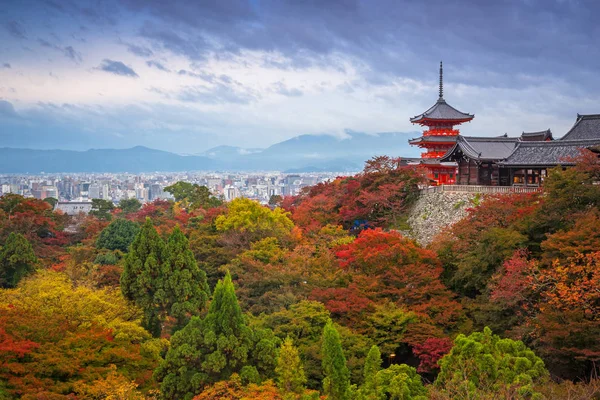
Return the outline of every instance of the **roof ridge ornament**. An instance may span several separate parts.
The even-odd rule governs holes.
[[[442,61],[440,61],[439,84],[439,100],[443,100],[443,66]]]

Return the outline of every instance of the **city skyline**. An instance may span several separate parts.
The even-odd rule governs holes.
[[[143,203],[151,203],[157,200],[173,200],[173,197],[165,188],[178,182],[187,182],[207,187],[212,194],[226,201],[241,197],[252,199],[264,204],[268,203],[272,196],[287,196],[298,195],[303,188],[336,179],[337,174],[332,172],[314,173],[294,173],[288,174],[275,171],[269,172],[206,172],[144,173],[137,174],[125,173],[83,173],[26,175],[20,174],[10,174],[0,175],[0,196],[10,193],[40,200],[54,198],[65,213],[69,214],[88,213],[93,199],[102,199],[118,204],[123,200],[135,199]]]
[[[219,145],[263,147],[303,134],[328,134],[343,138],[348,130],[368,133],[416,131],[407,119],[433,104],[437,91],[437,65],[442,58],[445,68],[445,97],[462,110],[476,115],[475,121],[460,130],[467,135],[490,136],[551,128],[558,137],[568,130],[576,113],[596,113],[600,100],[595,70],[600,53],[594,41],[600,31],[593,18],[600,8],[594,1],[516,1],[488,4],[477,2],[374,2],[347,1],[313,2],[230,1],[212,2],[169,2],[128,0],[99,2],[10,1],[0,19],[0,135],[1,146],[46,149],[128,148],[139,145],[180,153],[198,153]]]

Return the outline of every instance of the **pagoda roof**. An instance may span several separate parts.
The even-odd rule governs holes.
[[[551,131],[552,130],[548,129],[547,130],[534,132],[522,132],[521,136],[521,140],[524,141],[540,141],[553,140],[553,136]]]
[[[498,137],[471,137],[458,135],[456,144],[439,160],[442,162],[454,160],[459,153],[471,159],[479,161],[496,161],[504,159],[510,155],[515,149],[520,140],[519,138],[502,136]]]
[[[528,167],[532,166],[547,167],[551,167],[559,165],[575,165],[574,159],[580,154],[581,149],[588,148],[600,145],[600,137],[595,139],[571,140],[560,140],[548,142],[520,142],[513,152],[503,161],[497,163],[501,166],[508,167]]]
[[[466,122],[473,119],[474,115],[462,112],[449,105],[441,96],[436,103],[425,112],[409,119],[413,123],[424,123],[428,121],[439,121],[462,122]]]
[[[600,138],[600,114],[593,114],[583,115],[577,114],[577,118],[575,123],[573,126],[560,140],[580,140],[593,139]]]
[[[426,124],[428,122],[453,122],[456,124],[469,121],[473,119],[474,115],[462,112],[447,104],[443,97],[443,67],[442,62],[440,62],[439,77],[439,97],[436,103],[425,112],[410,119],[412,123]]]
[[[440,135],[439,136],[433,135],[430,136],[422,136],[418,138],[410,139],[408,144],[415,145],[425,143],[446,143],[450,144],[456,142],[458,135],[450,135],[446,136]]]

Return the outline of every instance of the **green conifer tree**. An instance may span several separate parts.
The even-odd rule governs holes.
[[[177,319],[177,327],[183,327],[189,320],[190,316],[199,314],[204,308],[208,300],[209,290],[205,272],[199,268],[193,253],[190,249],[188,240],[177,225],[170,236],[166,246],[165,257],[162,268],[163,280],[163,290],[158,293],[164,297],[157,299],[169,315]]]
[[[139,233],[134,240],[126,257],[123,271],[120,280],[122,292],[125,298],[133,301],[144,310],[144,327],[150,331],[154,336],[160,336],[161,331],[160,310],[157,304],[157,297],[161,298],[165,295],[161,293],[163,287],[161,265],[163,261],[165,252],[165,245],[152,224],[151,220],[147,218]]]
[[[348,400],[350,385],[349,379],[350,375],[346,362],[339,334],[330,319],[325,326],[323,331],[321,352],[322,354],[322,366],[325,377],[323,380],[323,387],[324,393],[331,400]]]
[[[166,399],[177,398],[190,399],[201,391],[205,385],[227,379],[234,373],[242,373],[242,379],[253,381],[258,374],[255,367],[248,365],[250,351],[256,344],[253,340],[253,332],[247,325],[238,302],[230,275],[228,272],[224,279],[217,283],[206,317],[202,320],[198,317],[193,317],[187,325],[172,336],[171,347],[155,372],[155,377],[161,384],[161,393]]]
[[[307,381],[297,348],[293,345],[293,340],[288,336],[282,344],[280,348],[277,366],[275,370],[277,377],[277,382],[280,389],[285,395],[292,393],[301,394]]]
[[[11,232],[4,245],[0,250],[0,287],[15,287],[22,278],[34,271],[37,260],[32,247],[28,240],[22,234]]]
[[[377,375],[381,369],[382,360],[380,351],[377,345],[373,345],[369,351],[364,364],[364,381],[363,385],[360,389],[358,398],[362,399],[369,400],[374,400],[378,399],[377,384]]]

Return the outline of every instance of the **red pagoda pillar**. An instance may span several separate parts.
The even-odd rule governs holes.
[[[439,97],[436,103],[425,112],[410,119],[413,124],[418,124],[426,128],[421,137],[409,140],[409,144],[418,146],[426,151],[421,153],[421,164],[425,165],[429,179],[437,184],[454,184],[456,181],[456,170],[457,168],[455,163],[440,163],[439,159],[455,144],[459,131],[456,126],[473,119],[474,115],[462,112],[449,105],[443,98],[443,69],[442,62],[440,62],[439,93]]]

